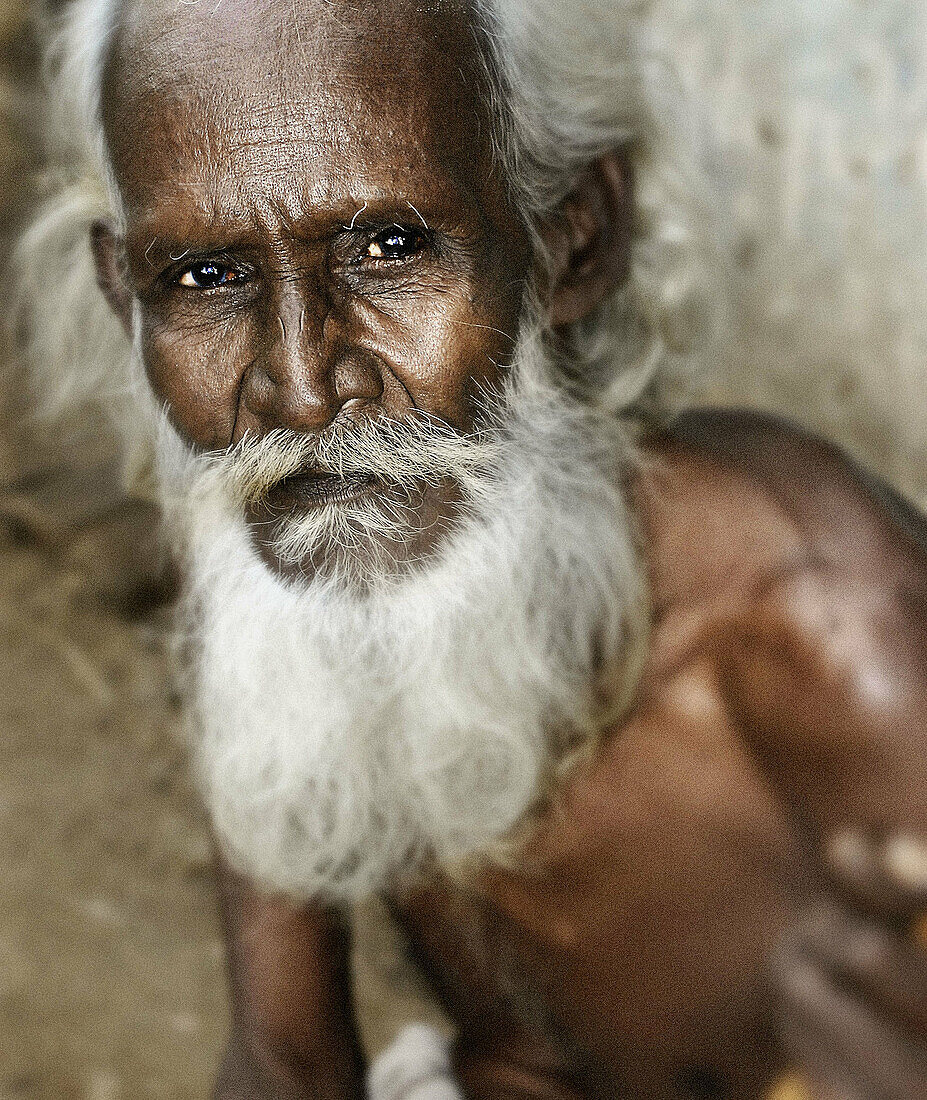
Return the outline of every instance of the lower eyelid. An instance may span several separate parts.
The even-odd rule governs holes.
[[[429,242],[425,242],[404,256],[393,257],[384,255],[379,257],[363,254],[354,261],[352,266],[369,266],[405,264],[413,262],[424,257],[430,252],[434,251]]]
[[[226,281],[218,282],[213,286],[198,286],[195,282],[185,283],[184,279],[191,274],[188,268],[170,281],[185,289],[204,291],[215,290],[227,286],[238,285],[247,281],[247,273],[236,271],[228,271],[232,277]]]

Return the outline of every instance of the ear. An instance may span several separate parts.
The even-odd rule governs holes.
[[[601,156],[587,167],[556,211],[539,227],[550,257],[549,305],[551,321],[555,328],[578,321],[593,311],[627,276],[629,265],[632,216],[632,185],[629,154],[626,150],[617,150]]]
[[[132,315],[132,295],[129,289],[121,257],[120,242],[111,226],[104,222],[98,221],[93,223],[90,230],[90,243],[96,270],[97,282],[108,303],[120,321],[127,334],[131,335]]]

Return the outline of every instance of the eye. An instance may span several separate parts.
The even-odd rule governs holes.
[[[180,285],[188,288],[201,289],[212,289],[241,281],[243,277],[240,273],[228,265],[217,261],[203,261],[186,269],[179,280]]]
[[[422,250],[427,242],[426,234],[419,230],[402,228],[397,225],[379,233],[369,242],[364,253],[364,259],[385,260],[401,260],[406,259]]]

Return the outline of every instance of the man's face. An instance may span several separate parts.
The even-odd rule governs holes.
[[[187,442],[212,451],[280,429],[315,435],[347,421],[428,415],[463,433],[473,428],[474,396],[499,382],[499,364],[511,359],[530,259],[527,236],[489,159],[489,119],[480,99],[474,40],[462,15],[414,11],[404,4],[281,3],[227,0],[221,5],[139,6],[129,14],[106,75],[103,115],[125,209],[128,286],[138,299],[138,337],[151,384]],[[285,498],[290,507],[339,507],[336,485]],[[428,507],[440,513],[449,500],[434,499]]]

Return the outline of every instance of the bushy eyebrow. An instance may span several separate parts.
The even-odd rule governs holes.
[[[410,200],[406,200],[407,204],[419,218],[426,229],[430,228],[426,220],[415,206]]]
[[[478,204],[459,201],[459,195],[444,195],[436,202],[417,202],[400,194],[383,194],[356,200],[348,210],[339,202],[317,211],[307,211],[303,219],[275,217],[269,224],[257,214],[238,207],[212,213],[202,209],[191,211],[186,218],[167,205],[153,210],[130,233],[126,242],[130,257],[135,256],[141,272],[161,269],[188,256],[193,259],[261,253],[276,242],[285,249],[287,240],[323,243],[348,230],[368,232],[395,226],[401,229],[417,228],[429,234],[439,233],[463,245],[479,238],[485,222]]]

